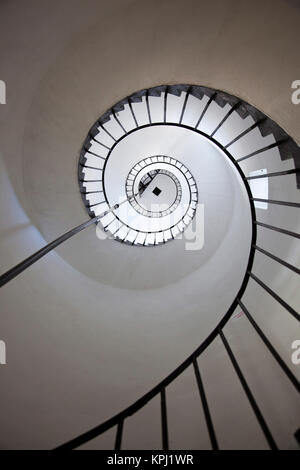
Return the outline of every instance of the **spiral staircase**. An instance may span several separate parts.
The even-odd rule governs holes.
[[[51,162],[51,144],[45,157],[39,156],[44,144],[55,140],[49,125],[46,135],[40,119],[45,108],[51,112],[51,100],[40,110],[43,94],[32,104],[24,148],[24,179],[32,199],[31,205],[24,201],[25,211],[38,229],[29,234],[37,248],[24,255],[10,257],[0,278],[5,307],[21,325],[22,299],[15,294],[22,291],[25,308],[29,310],[32,298],[32,315],[16,334],[22,345],[34,342],[31,360],[37,367],[38,375],[23,361],[14,370],[24,371],[25,397],[13,391],[12,404],[18,403],[20,416],[32,413],[36,422],[56,429],[49,440],[46,431],[41,445],[58,449],[91,448],[119,449],[151,448],[168,450],[184,448],[297,448],[299,421],[299,367],[291,362],[291,343],[299,337],[298,289],[299,189],[300,150],[296,141],[261,109],[228,92],[202,85],[168,84],[149,87],[133,93],[106,110],[96,104],[102,115],[87,114],[91,128],[82,129],[74,161],[70,196],[64,188],[70,144],[59,124],[55,131],[58,138]],[[44,361],[51,342],[57,349],[49,366],[49,381],[41,372],[38,353],[40,347]],[[19,446],[30,447],[35,445],[33,438],[24,444],[25,431],[17,421],[11,428],[11,436],[18,430]],[[165,210],[152,211],[149,204],[172,193]],[[203,242],[200,248],[184,237],[194,223],[194,237],[201,232]],[[26,225],[18,205],[14,202],[14,215]],[[66,153],[61,164],[56,151],[61,143]],[[1,411],[7,427],[12,411]],[[66,388],[67,393],[58,414],[56,407]],[[40,304],[54,317],[40,315]],[[52,417],[44,415],[49,398]],[[62,206],[53,212],[58,193]],[[59,437],[54,422],[58,420],[61,429]],[[32,336],[32,330],[46,342]],[[103,389],[99,403],[96,395]],[[15,445],[12,436],[7,445]],[[61,110],[62,122],[67,121]]]
[[[259,284],[266,294],[270,295],[286,309],[296,320],[300,321],[300,315],[252,271],[254,255],[256,251],[284,266],[296,274],[300,274],[300,270],[277,256],[274,250],[268,251],[257,244],[257,226],[282,233],[290,237],[299,238],[298,234],[273,225],[266,224],[259,219],[260,212],[256,213],[255,203],[265,203],[264,210],[271,204],[300,208],[300,203],[287,200],[282,201],[259,197],[254,193],[257,188],[251,189],[248,183],[262,178],[268,182],[268,186],[258,190],[272,193],[272,178],[295,174],[295,187],[300,188],[299,174],[300,150],[296,143],[278,126],[260,111],[239,99],[222,92],[202,87],[177,85],[156,87],[136,93],[115,105],[91,128],[82,150],[79,165],[79,180],[85,204],[90,216],[101,221],[104,230],[110,230],[113,237],[123,242],[143,245],[158,244],[157,237],[161,235],[160,244],[177,236],[179,232],[177,225],[164,229],[144,232],[123,222],[118,205],[112,212],[107,213],[114,205],[110,201],[104,186],[106,169],[110,159],[114,158],[113,151],[121,141],[144,130],[155,131],[148,134],[142,133],[140,140],[134,139],[128,151],[124,145],[117,156],[117,162],[113,168],[114,172],[121,172],[120,168],[124,159],[126,166],[132,165],[132,159],[139,159],[142,151],[151,156],[151,143],[158,141],[161,155],[170,154],[180,140],[183,148],[178,151],[181,155],[188,154],[187,162],[192,158],[201,159],[203,152],[201,146],[192,142],[192,146],[196,146],[196,155],[192,156],[189,143],[182,134],[173,133],[168,137],[169,128],[175,127],[199,134],[221,149],[238,170],[248,194],[252,219],[252,230],[251,247],[245,275],[237,295],[223,319],[205,341],[176,369],[153,389],[128,408],[99,426],[60,447],[66,449],[82,445],[116,425],[115,449],[121,449],[123,428],[126,418],[137,412],[159,394],[161,403],[161,425],[162,449],[169,450],[166,389],[187,367],[193,367],[199,391],[212,448],[219,448],[197,360],[201,353],[217,338],[221,339],[260,426],[271,449],[278,448],[269,428],[240,368],[223,330],[235,309],[239,306],[284,373],[299,392],[299,383],[287,364],[282,359],[243,303],[243,297],[249,278]],[[143,165],[158,165],[157,170],[167,162],[171,166],[180,167],[182,163],[169,157],[150,157]],[[127,182],[116,183],[115,195],[111,200],[116,201],[119,194],[122,201],[126,195],[121,193]],[[276,171],[263,171],[260,166],[270,167],[262,157],[266,152],[267,158],[276,162]],[[255,158],[255,176],[249,170],[248,161]],[[287,161],[291,163],[289,169],[279,163]],[[108,177],[105,186],[110,186]],[[127,198],[126,206],[132,202]],[[157,128],[162,136],[156,133]]]

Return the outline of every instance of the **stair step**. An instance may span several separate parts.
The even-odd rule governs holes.
[[[219,106],[216,102],[212,101],[208,107],[200,123],[197,128],[208,135],[212,134],[218,125],[226,115],[227,115],[231,108],[230,104],[226,104],[223,108]]]
[[[166,121],[169,122],[179,123],[186,96],[186,92],[182,92],[180,96],[178,96],[168,93],[167,96],[166,119]]]
[[[117,118],[120,122],[126,131],[127,132],[128,132],[137,127],[129,104],[125,104],[123,110],[115,114]]]
[[[117,140],[125,134],[124,130],[122,129],[120,125],[114,117],[115,116],[111,115],[109,121],[103,124],[103,128],[109,132],[109,134],[111,134],[115,140]]]
[[[137,120],[139,126],[141,126],[149,124],[149,118],[147,108],[146,98],[144,95],[141,102],[132,102],[132,108]]]
[[[163,122],[164,120],[164,98],[165,92],[162,92],[161,96],[157,97],[151,96],[150,95],[148,99],[152,123],[159,122]]]
[[[276,142],[272,134],[263,138],[258,128],[255,128],[252,130],[236,142],[230,146],[229,150],[236,160],[256,151]],[[246,150],[247,153],[245,155],[245,148]]]
[[[201,100],[190,94],[187,101],[185,110],[182,121],[182,124],[195,128],[196,125],[203,111],[209,100],[208,96],[204,96]]]
[[[241,119],[237,112],[234,111],[224,123],[218,130],[214,136],[214,138],[224,146],[231,142],[235,138],[254,124],[254,119],[250,116],[246,117],[245,119]]]
[[[84,156],[86,160],[84,165],[96,168],[103,169],[104,164],[104,160],[93,155],[87,152],[84,155]]]

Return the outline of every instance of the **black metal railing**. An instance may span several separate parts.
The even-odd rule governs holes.
[[[295,310],[252,271],[255,253],[258,252],[299,275],[300,270],[286,261],[265,249],[257,245],[257,227],[279,232],[290,237],[299,238],[300,234],[256,220],[255,202],[266,202],[271,204],[299,208],[300,204],[295,202],[267,199],[253,198],[249,184],[249,180],[258,178],[281,177],[291,174],[296,174],[298,186],[299,182],[298,176],[300,164],[299,148],[292,139],[287,136],[284,131],[266,116],[248,104],[236,98],[221,92],[202,87],[180,85],[171,87],[158,87],[135,94],[127,100],[137,128],[127,132],[117,117],[113,107],[110,112],[106,113],[104,121],[100,119],[97,123],[113,139],[114,143],[110,150],[129,134],[143,127],[163,125],[180,126],[198,133],[209,139],[222,150],[235,166],[245,186],[248,195],[252,220],[252,234],[251,245],[246,272],[238,293],[227,312],[217,326],[199,347],[172,372],[157,385],[127,408],[101,424],[57,447],[59,450],[76,448],[97,437],[112,428],[116,427],[115,450],[121,449],[124,425],[126,419],[136,413],[155,397],[160,396],[161,426],[161,435],[162,449],[169,450],[167,387],[189,367],[193,368],[212,449],[218,449],[219,445],[207,399],[205,389],[198,363],[198,358],[216,339],[220,338],[260,427],[270,448],[274,450],[278,447],[253,393],[224,333],[223,329],[238,306],[242,309],[246,317],[287,378],[299,394],[300,384],[292,371],[285,362],[252,316],[242,300],[250,278],[254,281],[298,321],[300,316]],[[288,156],[294,158],[295,168],[256,176],[246,176],[238,163],[277,146],[280,150],[285,143],[294,152]],[[276,143],[261,148],[237,160],[230,153],[228,148],[256,127],[262,126],[265,134],[269,122],[271,131],[276,135]],[[7,272],[0,276],[0,286],[4,286],[8,282],[59,245],[73,236],[77,233],[100,220],[107,211],[64,234]],[[257,121],[224,146],[214,138],[216,133],[233,112],[239,112],[241,116],[250,115]],[[209,136],[198,128],[210,105],[214,101],[223,106],[227,103],[231,104],[232,108]],[[183,119],[190,93],[200,98],[206,94],[209,98],[194,127],[183,125]],[[178,123],[171,123],[167,122],[168,93],[179,94],[184,90],[186,94]],[[164,91],[164,104],[163,121],[159,123],[152,123],[149,96],[157,96]],[[138,127],[138,120],[134,113],[132,103],[144,97],[150,124]],[[117,139],[107,131],[103,125],[110,115],[118,122],[125,133],[121,138]],[[80,172],[81,182],[86,181],[83,176]],[[84,166],[85,162],[81,160],[80,165]],[[112,211],[118,206],[114,206],[109,210]],[[93,127],[90,134],[94,136]],[[122,105],[117,105],[118,110]],[[284,153],[284,159],[288,158]]]

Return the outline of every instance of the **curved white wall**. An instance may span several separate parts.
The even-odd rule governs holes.
[[[0,203],[1,207],[1,268],[3,272],[67,229],[80,223],[87,218],[78,192],[77,177],[78,153],[89,126],[115,102],[136,90],[164,83],[193,83],[222,89],[240,97],[261,109],[299,141],[299,108],[290,102],[290,83],[299,77],[300,71],[295,56],[299,9],[294,1],[234,1],[202,2],[158,1],[138,2],[126,0],[109,2],[69,0],[57,2],[15,1],[1,4],[1,78],[7,83],[7,104],[1,107],[0,145],[1,163]],[[4,448],[50,448],[99,423],[129,404],[167,374],[197,346],[206,334],[202,329],[197,293],[189,288],[188,278],[182,279],[176,295],[170,286],[147,293],[143,290],[134,291],[135,308],[131,309],[133,292],[106,284],[104,296],[102,284],[88,274],[90,259],[83,265],[78,252],[95,238],[91,230],[82,233],[49,255],[1,290],[1,338],[7,343],[7,365],[1,368],[2,379],[0,413],[3,428],[0,445]],[[295,446],[291,435],[299,426],[296,395],[243,317],[232,319],[226,330],[251,385],[256,392],[280,446],[285,448]],[[201,364],[221,446],[226,447],[264,447],[264,443],[231,370],[221,345],[216,344]],[[296,338],[296,321],[251,281],[244,302],[297,375],[298,369],[290,363],[291,341]],[[194,415],[192,403],[197,404],[193,379],[187,372],[185,381],[173,386],[168,403],[175,431],[171,439],[173,447],[208,446],[203,418]],[[253,270],[296,309],[300,305],[296,276],[257,253]],[[284,236],[259,229],[258,239],[263,246],[297,266],[296,245]],[[299,224],[294,215],[296,209],[273,206],[260,214],[264,221],[296,231]],[[156,413],[144,410],[150,432],[137,437],[134,425],[129,426],[127,447],[155,445]],[[270,182],[270,198],[296,201],[295,176]],[[263,155],[257,163],[272,170],[290,165]],[[176,425],[178,415],[186,423],[185,440]],[[114,274],[107,256],[104,265],[99,260],[99,269]],[[243,168],[249,172],[257,168],[255,161],[246,160]],[[224,304],[222,299],[213,299],[216,310]],[[128,250],[123,260],[123,269],[131,255]],[[189,304],[189,316],[181,307]]]

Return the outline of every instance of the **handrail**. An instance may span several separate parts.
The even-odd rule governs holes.
[[[43,247],[39,250],[18,264],[0,276],[0,287],[2,287],[11,280],[21,273],[30,266],[36,262],[48,253],[64,242],[91,225],[96,223],[103,217],[109,213],[116,209],[122,204],[129,200],[127,199],[113,206],[99,215],[94,217],[70,230],[67,232]]]

